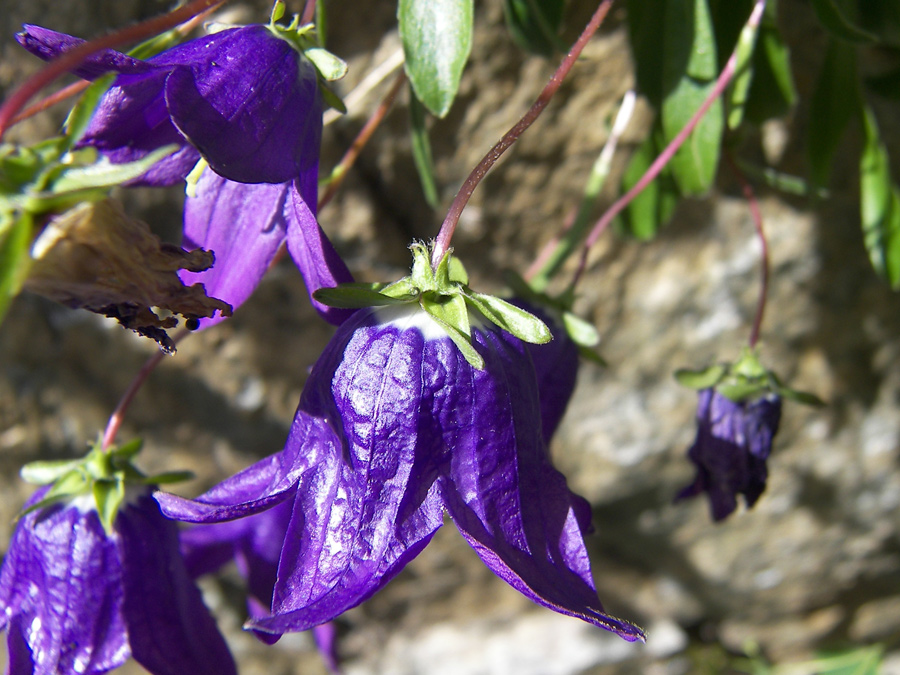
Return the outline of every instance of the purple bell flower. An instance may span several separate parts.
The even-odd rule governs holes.
[[[131,185],[171,185],[183,180],[202,157],[210,166],[203,171],[185,204],[183,247],[213,250],[217,260],[207,272],[180,272],[184,284],[202,283],[208,295],[238,307],[251,295],[284,242],[306,283],[313,305],[325,320],[339,325],[351,312],[325,306],[311,297],[316,290],[354,280],[316,221],[317,187],[323,104],[316,68],[294,46],[265,26],[256,25],[229,29],[181,44],[144,62],[109,49],[90,56],[74,73],[91,80],[106,72],[121,73],[101,101],[79,145],[95,147],[113,163],[135,162],[163,145],[176,144],[180,149],[158,162]],[[48,61],[84,41],[80,39],[28,24],[16,38],[27,50]],[[200,321],[202,328],[223,320],[223,315]]]
[[[315,169],[319,156],[322,102],[316,68],[290,44],[264,25],[231,28],[186,42],[143,61],[109,49],[91,55],[74,73],[89,80],[111,71],[120,74],[101,101],[80,144],[94,146],[114,163],[132,162],[169,143],[181,146],[177,152],[155,165],[142,179],[142,184],[167,185],[181,181],[202,156],[216,173],[230,180],[246,183],[284,183]],[[40,58],[51,60],[84,41],[34,25],[27,25],[16,37],[21,45]]]
[[[737,508],[737,494],[743,494],[748,508],[753,506],[765,489],[768,472],[766,462],[771,450],[773,439],[778,429],[781,413],[781,398],[774,394],[738,402],[731,400],[714,389],[704,389],[699,392],[697,417],[698,429],[696,439],[687,454],[697,467],[697,474],[693,483],[682,490],[676,500],[696,496],[703,492],[708,493],[712,518],[720,522]]]
[[[292,502],[292,516],[282,547],[270,616],[250,621],[249,627],[274,633],[303,630],[335,618],[378,591],[427,545],[447,514],[490,569],[534,602],[610,630],[630,641],[644,639],[641,629],[606,614],[596,595],[588,557],[565,478],[550,463],[542,437],[535,371],[521,341],[498,329],[473,322],[472,343],[484,360],[484,370],[473,368],[441,327],[417,306],[360,310],[342,325],[314,367],[305,388],[284,451],[255,464],[193,501],[162,493],[156,495],[166,516],[193,522],[215,522],[252,515],[287,499]]]
[[[103,674],[123,664],[131,655],[153,675],[180,675],[187,673],[229,674],[237,672],[232,657],[187,570],[178,549],[178,534],[175,524],[163,517],[153,499],[146,492],[120,508],[112,535],[105,532],[89,494],[27,513],[18,523],[0,573],[0,629],[8,630],[9,673],[60,674]],[[47,489],[39,491],[28,503],[37,503]]]

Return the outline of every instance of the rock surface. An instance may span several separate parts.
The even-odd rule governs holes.
[[[577,308],[601,329],[606,370],[584,363],[577,392],[552,449],[557,464],[592,505],[597,533],[589,542],[599,593],[609,611],[644,625],[649,643],[636,646],[532,605],[489,573],[449,523],[420,557],[381,593],[340,620],[340,648],[348,673],[568,674],[729,672],[717,655],[755,643],[776,662],[804,659],[820,648],[897,641],[900,636],[900,413],[900,300],[871,273],[859,233],[853,147],[859,140],[852,133],[841,147],[829,200],[816,206],[761,190],[761,206],[772,254],[772,275],[763,342],[764,360],[795,387],[818,393],[829,405],[818,411],[787,403],[770,465],[771,483],[756,507],[713,526],[704,500],[673,505],[672,498],[694,475],[684,453],[693,438],[694,394],[677,386],[671,372],[734,358],[747,339],[758,292],[758,245],[741,191],[724,167],[713,195],[681,205],[672,223],[651,244],[604,237],[593,252]],[[130,410],[122,437],[143,436],[146,470],[191,469],[200,477],[179,491],[191,495],[281,446],[307,372],[331,332],[310,310],[297,272],[285,261],[232,320],[188,339],[153,375]],[[155,349],[110,322],[23,294],[0,330],[0,532],[7,542],[11,519],[30,491],[15,475],[26,460],[75,456],[95,437],[137,369]],[[501,267],[524,268],[578,202],[586,174],[605,140],[608,119],[633,81],[621,8],[589,46],[552,106],[477,190],[454,244],[479,289],[499,290]],[[368,281],[403,275],[409,239],[433,237],[442,218],[425,206],[410,156],[404,96],[320,220],[356,273]],[[442,200],[446,206],[470,168],[531,103],[555,65],[520,53],[504,32],[499,3],[479,3],[473,56],[451,115],[431,126]],[[13,0],[0,18],[0,83],[5,89],[37,68],[10,40],[20,23],[32,22],[86,36],[162,9],[158,3],[130,0]],[[234,577],[203,584],[245,674],[324,673],[308,635],[289,635],[270,649],[240,631],[243,609]],[[352,64],[344,92],[398,47],[393,3],[369,3],[364,10],[331,2],[331,47]],[[806,2],[780,2],[802,100],[808,99],[820,64],[822,40]],[[790,118],[748,141],[760,154],[781,136],[777,168],[802,174],[806,110],[801,106]],[[163,236],[178,237],[178,191],[126,194],[128,206]],[[340,158],[384,86],[325,131],[325,167]],[[641,109],[624,137],[616,171],[645,133],[649,114]],[[12,139],[50,132],[61,116],[51,114],[19,126]],[[572,36],[593,8],[587,1],[573,3],[569,23]],[[880,115],[886,139],[900,139],[900,117]],[[244,15],[262,21],[269,9],[260,1]]]

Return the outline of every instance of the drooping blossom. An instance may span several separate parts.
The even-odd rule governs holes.
[[[316,221],[317,187],[323,104],[317,69],[280,31],[268,26],[256,25],[228,29],[187,42],[142,61],[110,49],[93,54],[74,73],[91,80],[106,72],[120,73],[104,96],[78,145],[96,147],[112,164],[135,161],[164,146],[175,145],[178,149],[130,184],[169,185],[183,181],[201,158],[208,163],[185,203],[183,246],[213,250],[216,256],[216,266],[205,272],[181,272],[185,284],[203,283],[208,294],[237,308],[251,295],[284,242],[306,283],[313,305],[325,319],[337,325],[349,315],[348,311],[327,307],[311,298],[317,289],[352,281],[351,275]],[[44,59],[51,59],[84,42],[80,39],[28,24],[16,38],[25,48]],[[222,315],[200,321],[203,327],[222,320]]]
[[[378,591],[425,547],[442,523],[445,510],[490,570],[536,603],[611,630],[628,640],[644,639],[641,629],[607,614],[598,600],[581,531],[565,478],[551,466],[542,437],[534,367],[520,340],[484,322],[472,321],[472,345],[485,362],[482,370],[472,366],[438,323],[416,305],[359,311],[341,326],[313,369],[304,391],[284,450],[252,466],[194,500],[156,493],[165,515],[190,522],[214,522],[251,515],[290,499],[292,516],[281,552],[270,616],[249,622],[251,628],[274,633],[303,630],[333,619]]]
[[[29,512],[18,522],[0,574],[0,628],[8,631],[9,673],[42,675],[101,674],[118,667],[132,656],[153,675],[220,674],[236,673],[234,662],[179,554],[177,528],[173,522],[163,517],[149,493],[143,492],[122,506],[116,517],[112,534],[104,530],[90,494]],[[40,490],[29,503],[35,503],[47,490]]]
[[[247,601],[248,613],[251,618],[263,618],[268,616],[274,591],[281,548],[289,525],[292,509],[292,503],[287,500],[270,509],[245,518],[189,527],[180,532],[181,550],[191,577],[195,578],[215,572],[233,559],[247,586]],[[336,649],[336,630],[333,624],[327,623],[313,628],[313,636],[324,662],[331,672],[338,673],[340,669]],[[256,631],[256,636],[269,644],[274,643],[280,636]]]
[[[706,492],[709,497],[711,516],[716,521],[721,521],[737,509],[737,494],[743,494],[747,507],[752,507],[765,489],[768,474],[766,462],[771,451],[773,439],[778,429],[781,413],[781,398],[773,393],[741,401],[734,401],[712,388],[700,390],[697,417],[697,436],[687,455],[697,468],[695,481],[679,493],[677,499],[692,497]]]

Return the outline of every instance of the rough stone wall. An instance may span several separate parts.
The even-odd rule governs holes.
[[[597,629],[534,606],[489,573],[449,523],[420,557],[380,594],[339,621],[348,673],[592,674],[697,672],[717,643],[737,652],[750,640],[777,660],[805,658],[821,646],[896,640],[900,634],[900,414],[900,302],[871,273],[859,235],[852,132],[841,148],[829,200],[817,205],[759,190],[774,265],[762,347],[765,361],[796,387],[816,392],[830,404],[821,411],[787,403],[770,466],[770,485],[755,509],[713,526],[703,500],[672,505],[672,498],[694,475],[683,454],[693,438],[694,395],[673,382],[672,370],[733,358],[747,339],[758,287],[758,247],[746,205],[726,169],[711,196],[684,204],[656,241],[646,244],[605,237],[594,251],[578,308],[601,329],[606,370],[584,363],[576,396],[551,450],[573,487],[593,503],[597,535],[589,540],[599,594],[610,611],[645,625],[648,645],[629,645]],[[281,446],[307,372],[331,332],[310,311],[297,273],[286,262],[273,272],[231,322],[188,339],[148,382],[129,414],[123,437],[138,433],[146,439],[146,468],[192,468],[200,477],[180,490],[191,495]],[[25,460],[74,456],[102,427],[122,391],[154,347],[102,320],[23,295],[0,330],[0,531],[6,542],[11,518],[29,491],[15,474]],[[633,81],[621,9],[614,11],[551,107],[479,188],[454,244],[481,289],[500,288],[500,267],[524,267],[577,203],[588,170],[605,139],[608,117]],[[407,242],[435,235],[440,219],[422,201],[407,141],[403,96],[321,221],[361,279],[396,279],[408,263]],[[506,38],[498,2],[479,3],[473,56],[452,114],[431,127],[444,204],[472,166],[529,105],[555,66],[521,54]],[[0,86],[8,87],[36,67],[9,39],[21,22],[34,22],[86,36],[164,7],[157,2],[8,0],[10,12],[0,13]],[[289,635],[269,649],[240,631],[242,602],[234,579],[203,585],[245,673],[324,673],[308,635]],[[352,64],[345,90],[398,46],[392,3],[331,1],[332,48]],[[822,51],[806,2],[780,2],[802,100],[810,96]],[[746,146],[788,172],[802,172],[806,110],[802,106],[786,121],[765,129]],[[125,195],[129,204],[162,233],[178,233],[178,192]],[[333,164],[361,126],[375,98],[325,130],[324,165]],[[650,114],[640,109],[622,144],[622,160],[641,139]],[[897,158],[900,118],[883,107],[879,120]],[[21,126],[17,137],[46,132],[59,121],[58,113]],[[581,0],[571,9],[573,34],[593,7]],[[263,1],[248,9],[249,20],[263,20],[268,10]]]

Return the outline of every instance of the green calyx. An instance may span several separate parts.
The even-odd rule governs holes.
[[[785,386],[773,371],[768,370],[763,366],[755,349],[745,347],[737,361],[732,364],[717,364],[701,370],[693,370],[683,369],[676,371],[675,376],[678,382],[685,387],[698,390],[712,388],[729,399],[736,402],[759,398],[768,394],[775,394],[785,399],[812,406],[824,406],[823,401],[813,394],[792,389]]]
[[[105,451],[99,438],[85,457],[72,460],[38,461],[24,465],[20,472],[22,479],[29,483],[42,486],[51,485],[44,497],[21,512],[18,518],[55,503],[87,495],[92,495],[98,515],[107,533],[111,533],[118,511],[126,496],[126,488],[129,484],[143,486],[167,484],[191,479],[194,475],[189,472],[168,472],[147,477],[131,463],[142,447],[141,439],[135,439],[121,446],[114,446]]]
[[[278,23],[284,18],[286,10],[284,0],[277,0],[273,7],[268,28],[275,36],[287,41],[314,65],[320,77],[320,89],[327,104],[342,113],[346,113],[346,108],[340,98],[323,83],[341,79],[346,75],[348,68],[347,63],[321,46],[315,23],[300,25],[300,15],[294,15],[288,24]]]
[[[415,303],[443,328],[473,367],[482,369],[485,363],[473,346],[471,335],[471,320],[486,319],[525,342],[540,344],[548,342],[553,338],[549,328],[535,316],[499,298],[474,291],[468,287],[468,278],[462,263],[448,252],[436,268],[431,268],[429,247],[422,243],[415,243],[410,247],[413,257],[412,273],[393,284],[372,284],[354,283],[316,291],[313,297],[326,305],[343,308],[361,308]],[[470,316],[472,309],[477,313]]]

